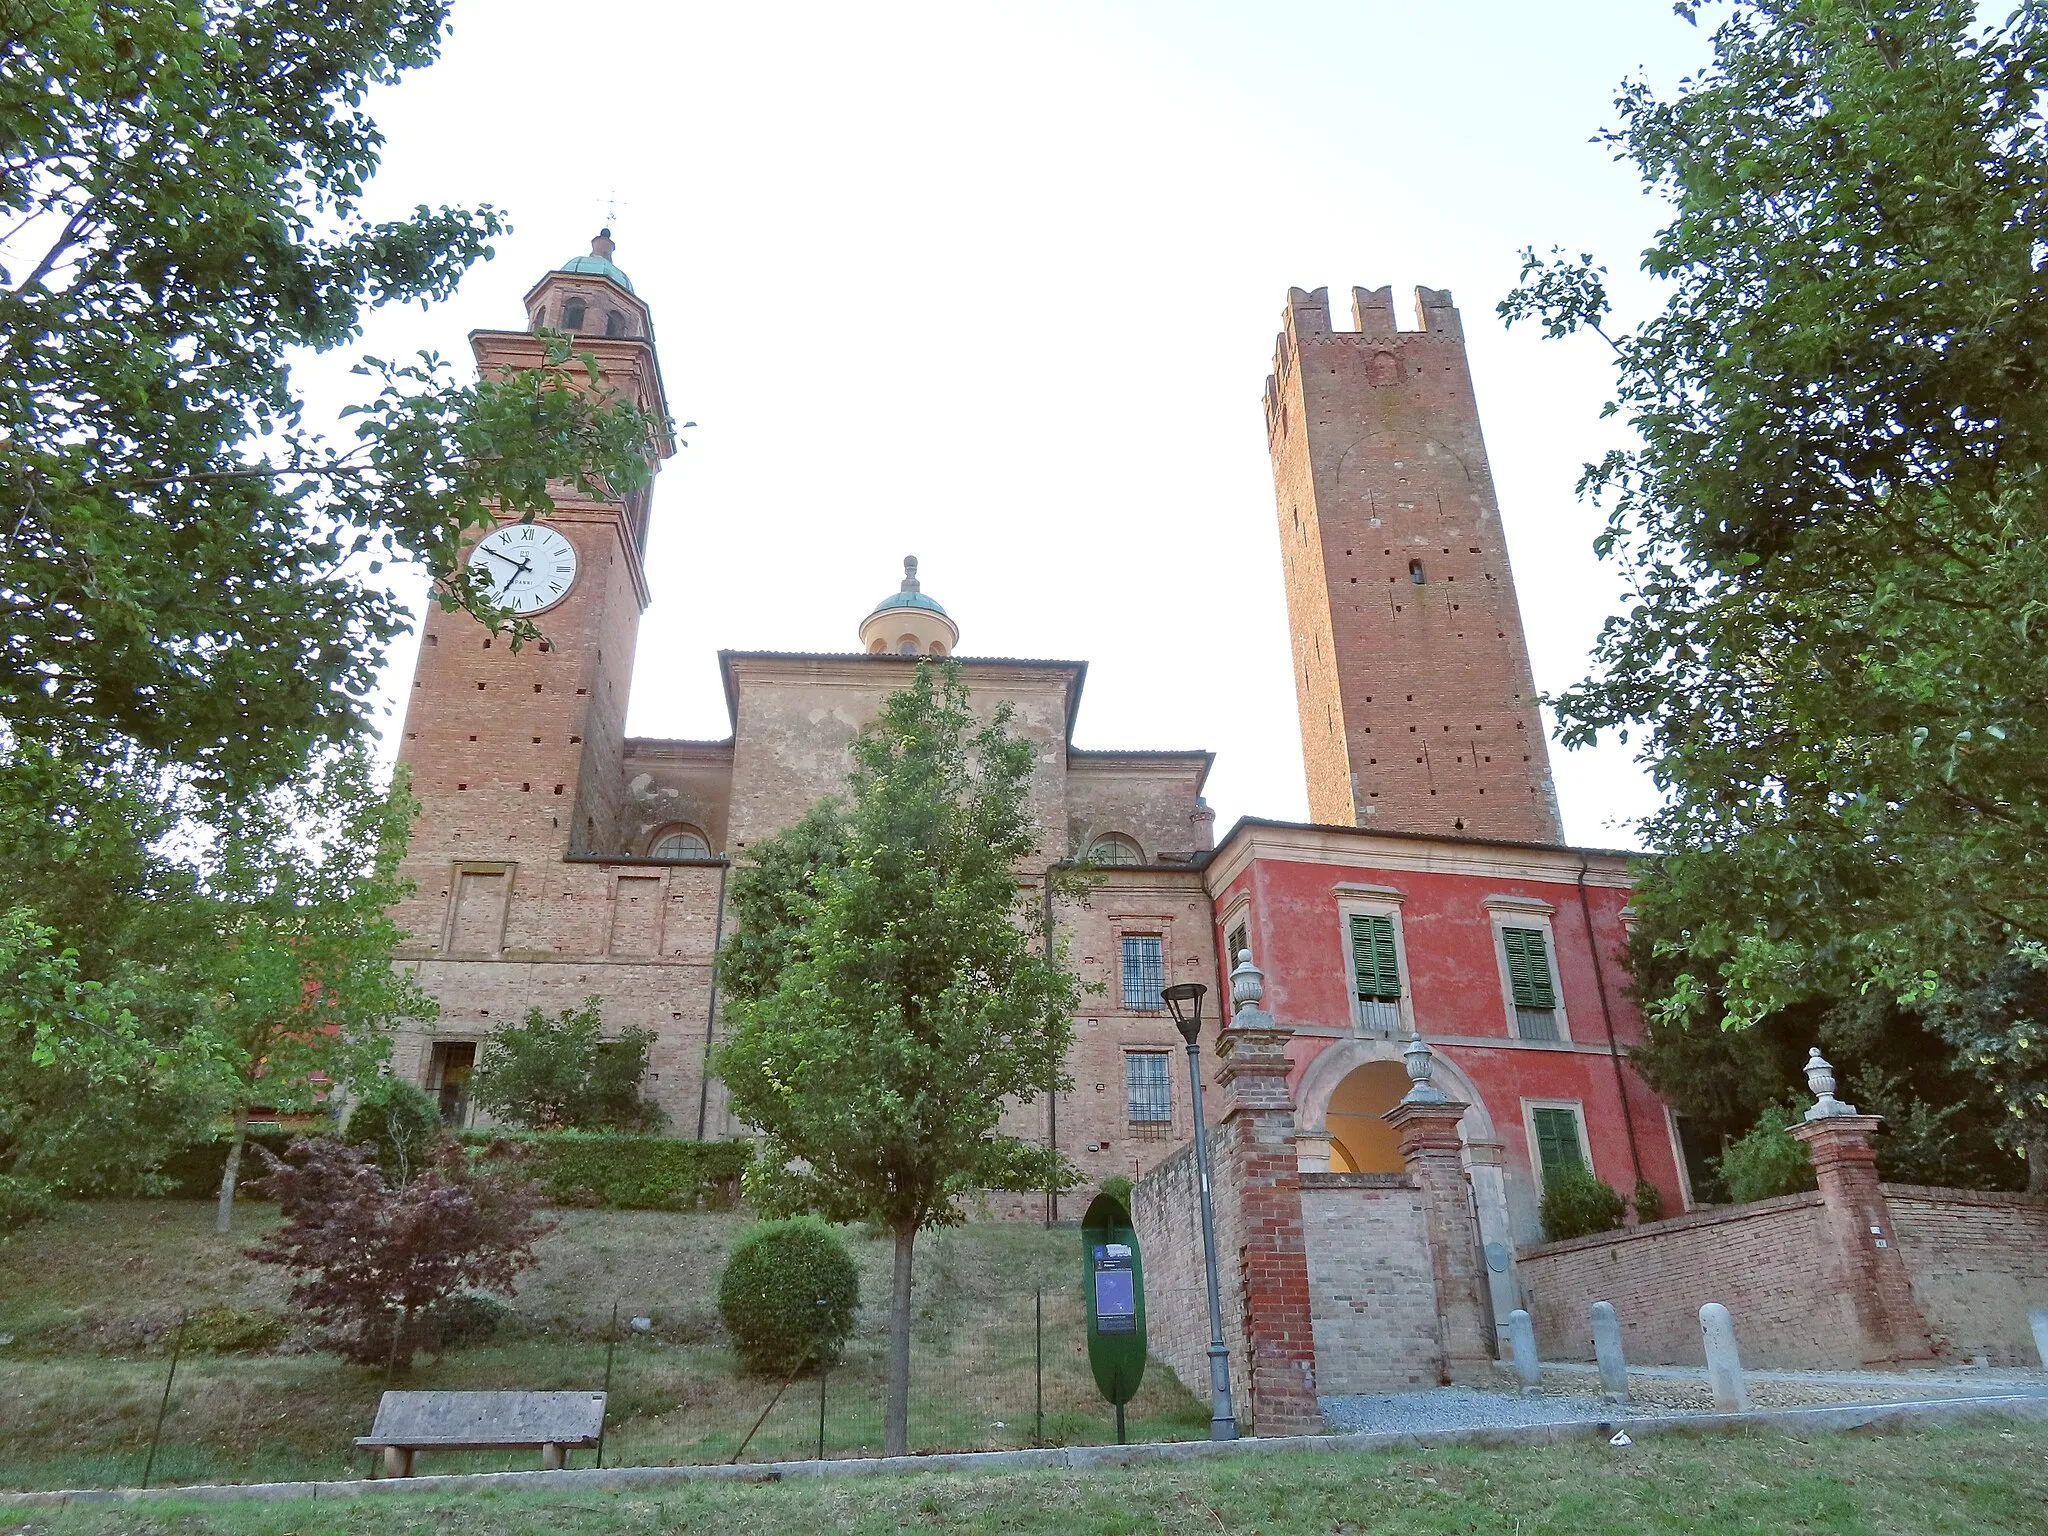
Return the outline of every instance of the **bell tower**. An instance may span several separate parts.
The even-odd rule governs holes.
[[[1265,399],[1311,817],[1322,824],[1547,843],[1563,842],[1543,729],[1457,311],[1448,292],[1417,288],[1418,330],[1397,330],[1391,288],[1353,290],[1353,330],[1333,330],[1327,290],[1290,290]]]
[[[507,525],[501,537],[537,539],[550,550],[549,582],[568,576],[562,593],[534,592],[532,616],[543,638],[516,651],[469,614],[429,608],[406,711],[399,760],[412,771],[412,791],[423,805],[406,862],[417,891],[396,913],[415,955],[494,957],[542,949],[538,935],[562,925],[544,912],[550,900],[547,871],[561,861],[622,852],[623,728],[639,619],[649,599],[643,563],[652,487],[615,500],[596,499],[557,483],[554,510],[533,529]],[[524,331],[475,331],[470,338],[480,372],[487,378],[543,366],[545,328],[572,334],[577,354],[595,357],[603,387],[667,421],[650,313],[613,257],[608,229],[581,255],[545,275],[527,294]],[[532,559],[516,541],[495,555],[506,570]],[[493,555],[488,533],[465,554],[470,560]]]

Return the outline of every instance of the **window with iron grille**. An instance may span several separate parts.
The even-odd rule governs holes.
[[[1570,1107],[1533,1107],[1530,1112],[1535,1135],[1538,1169],[1544,1181],[1560,1173],[1586,1170],[1586,1164],[1580,1136],[1578,1112]]]
[[[1156,1010],[1163,1007],[1163,940],[1159,937],[1125,937],[1122,941],[1122,990],[1123,1006],[1130,1009]]]
[[[1134,1126],[1170,1124],[1172,1117],[1169,1082],[1169,1057],[1163,1052],[1131,1052],[1125,1056],[1128,1118]]]
[[[1400,978],[1392,915],[1354,915],[1349,919],[1355,984],[1361,1027],[1392,1032],[1399,1027]]]
[[[1502,927],[1501,936],[1507,966],[1518,1037],[1523,1039],[1555,1041],[1560,1039],[1556,1013],[1557,1004],[1546,935],[1542,929]]]

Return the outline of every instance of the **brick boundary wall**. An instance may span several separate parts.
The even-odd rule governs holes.
[[[1618,1312],[1628,1359],[1639,1364],[1703,1365],[1698,1308],[1714,1300],[1729,1307],[1746,1366],[1821,1367],[1861,1364],[1861,1336],[1849,1298],[1827,1293],[1823,1254],[1825,1215],[1822,1195],[1807,1192],[1735,1207],[1707,1209],[1629,1230],[1522,1248],[1517,1259],[1541,1354],[1557,1359],[1592,1359],[1588,1311],[1593,1301],[1609,1300]]]
[[[1435,1387],[1439,1377],[1436,1301],[1423,1193],[1409,1174],[1303,1173],[1299,1176],[1319,1392],[1326,1394],[1398,1391]]]
[[[1197,1159],[1190,1143],[1132,1184],[1131,1211],[1145,1277],[1148,1354],[1167,1365],[1189,1390],[1206,1403],[1210,1392],[1208,1354],[1209,1333],[1200,1219]],[[1224,1267],[1219,1288],[1225,1342],[1231,1352],[1234,1371],[1233,1391],[1240,1391],[1244,1344],[1242,1291]],[[1211,1127],[1209,1134],[1212,1162],[1218,1157],[1221,1127]]]
[[[2015,1193],[1980,1192],[1886,1183],[1881,1186],[1913,1290],[1939,1354],[1964,1361],[1984,1354],[1992,1365],[2039,1366],[2029,1324],[2030,1311],[2048,1308],[2048,1198]]]

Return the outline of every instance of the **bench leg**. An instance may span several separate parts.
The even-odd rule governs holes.
[[[548,1443],[541,1446],[542,1469],[548,1471],[564,1469],[564,1455],[562,1447],[558,1444]]]
[[[414,1453],[412,1449],[395,1446],[385,1446],[382,1451],[382,1475],[388,1478],[408,1478],[413,1475],[413,1463]]]

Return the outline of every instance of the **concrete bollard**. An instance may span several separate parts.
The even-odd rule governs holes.
[[[1629,1395],[1625,1354],[1617,1312],[1612,1303],[1603,1300],[1593,1303],[1590,1309],[1590,1323],[1602,1391],[1607,1397],[1625,1402]]]
[[[1510,1315],[1510,1337],[1515,1371],[1525,1390],[1540,1386],[1541,1370],[1531,1316],[1526,1310],[1516,1309]]]
[[[1737,1342],[1730,1313],[1723,1304],[1711,1302],[1702,1306],[1699,1312],[1708,1374],[1716,1412],[1747,1412],[1749,1407]]]
[[[2037,1354],[2043,1366],[2048,1368],[2048,1310],[2038,1310],[2030,1313],[2030,1323]]]

